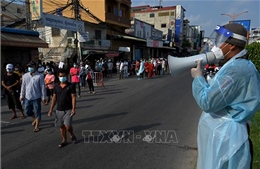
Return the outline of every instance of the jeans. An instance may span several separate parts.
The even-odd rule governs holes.
[[[35,115],[35,119],[36,118],[40,120],[41,120],[41,98],[39,98],[35,100],[27,100],[25,97],[24,102],[25,113],[29,116],[31,116]],[[34,112],[35,110],[35,114]]]
[[[85,87],[86,85],[86,75],[80,75],[80,85],[81,87]]]

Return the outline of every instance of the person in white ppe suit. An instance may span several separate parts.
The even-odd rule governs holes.
[[[191,69],[191,74],[194,79],[192,85],[192,93],[197,103],[203,111],[198,124],[198,134],[197,138],[198,144],[198,154],[197,169],[250,169],[251,165],[252,155],[250,151],[251,146],[249,137],[248,126],[249,119],[260,109],[260,77],[259,73],[252,62],[248,59],[248,55],[246,49],[244,49],[247,41],[246,37],[247,33],[246,29],[242,25],[235,23],[231,23],[223,26],[217,26],[214,32],[215,36],[211,43],[214,42],[213,46],[209,48],[215,55],[217,59],[224,59],[224,64],[211,81],[207,82],[202,74],[201,65],[201,61],[197,61],[197,67]]]

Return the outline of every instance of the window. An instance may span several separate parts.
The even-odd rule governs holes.
[[[150,18],[153,18],[154,17],[154,13],[151,13],[150,16]]]
[[[169,12],[163,12],[158,14],[159,17],[164,16],[169,16]]]
[[[115,5],[114,10],[114,15],[117,15],[118,17],[118,9]]]
[[[99,30],[95,30],[95,39],[101,39],[101,31]]]
[[[124,17],[124,10],[121,9],[119,15],[120,17]]]
[[[17,13],[21,14],[21,9],[19,8],[17,8]]]
[[[166,28],[166,24],[161,24],[161,28]]]
[[[112,13],[112,9],[111,6],[109,6],[107,7],[108,13]]]
[[[52,36],[60,36],[60,29],[58,28],[52,28],[51,32],[52,30]]]
[[[6,11],[6,10],[5,6],[1,6],[2,11]]]

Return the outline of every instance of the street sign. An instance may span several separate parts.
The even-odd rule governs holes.
[[[69,30],[77,32],[84,32],[84,22],[75,20],[73,19],[66,18],[62,16],[53,15],[45,13],[43,13],[42,18],[42,23],[45,27],[46,26],[57,28]]]

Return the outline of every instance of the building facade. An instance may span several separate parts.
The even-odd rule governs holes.
[[[26,15],[26,6],[24,4],[12,3],[8,1],[1,1],[1,27],[7,27],[13,24],[18,22],[22,22],[21,26],[20,24],[19,27],[25,29],[26,27],[25,21]]]
[[[115,0],[117,1],[103,0],[96,1],[94,0],[85,0],[78,4],[73,3],[67,4],[68,0],[61,0],[58,6],[50,2],[44,1],[42,3],[43,12],[48,13],[54,15],[59,15],[63,17],[80,20],[84,23],[85,30],[84,34],[87,36],[87,40],[83,41],[79,41],[82,36],[75,32],[63,29],[53,28],[45,26],[44,27],[38,26],[41,30],[41,34],[45,37],[46,40],[50,45],[52,51],[58,50],[60,52],[53,52],[52,56],[48,55],[49,51],[44,51],[43,55],[52,59],[56,58],[56,62],[60,58],[63,62],[67,58],[73,58],[73,62],[86,59],[86,57],[90,58],[90,55],[98,55],[98,57],[106,57],[106,53],[110,56],[118,56],[119,48],[122,47],[129,47],[132,45],[131,42],[122,43],[112,37],[120,34],[124,34],[125,29],[130,28],[130,18],[131,0]],[[75,61],[75,51],[77,47],[80,49],[79,55]],[[54,31],[59,32],[54,35]],[[74,8],[77,7],[77,11]],[[76,11],[79,14],[77,16]],[[80,43],[74,43],[78,41]]]

